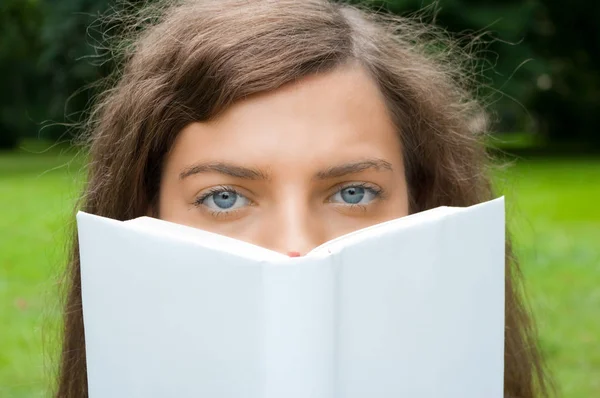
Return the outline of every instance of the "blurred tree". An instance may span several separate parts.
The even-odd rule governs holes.
[[[28,105],[35,101],[36,97],[43,86],[36,69],[35,61],[40,51],[39,28],[42,18],[38,1],[34,0],[1,0],[0,5],[0,148],[11,148],[17,144],[19,136],[28,131],[33,131],[35,127],[28,109]]]
[[[110,66],[100,67],[93,62],[94,48],[90,42],[93,38],[88,34],[88,27],[108,6],[108,0],[0,0],[0,148],[9,148],[16,145],[19,138],[36,135],[54,140],[64,137],[70,130],[66,125],[79,121],[93,93],[93,89],[85,88],[109,71]]]
[[[600,149],[600,31],[597,20],[600,15],[600,1],[572,0],[567,4],[555,0],[541,2],[536,10],[535,18],[531,26],[531,34],[528,40],[535,49],[537,56],[545,61],[543,73],[538,76],[537,83],[538,88],[528,106],[538,117],[540,128],[551,141],[559,144],[573,142],[595,149]]]
[[[494,131],[517,131],[530,128],[531,120],[525,109],[527,100],[535,93],[535,76],[541,66],[531,61],[534,57],[534,51],[529,42],[525,40],[536,6],[535,1],[511,0],[376,0],[351,0],[352,3],[366,4],[377,10],[402,15],[410,15],[426,9],[426,22],[431,22],[454,34],[459,33],[465,41],[476,38],[480,41],[472,49],[477,57],[476,71],[484,84],[477,93],[481,100],[490,105],[490,109],[496,114]]]
[[[561,0],[406,0],[352,0],[350,2],[368,4],[373,8],[398,14],[413,13],[427,6],[435,11],[435,23],[451,32],[474,32],[488,31],[492,34],[483,40],[490,40],[485,48],[486,64],[481,64],[490,86],[481,93],[486,101],[493,104],[492,109],[498,114],[496,131],[525,131],[538,132],[552,144],[570,143],[600,149],[600,87],[600,33],[596,19],[600,14],[600,1],[576,0],[567,6]]]
[[[46,16],[40,34],[42,46],[38,62],[39,71],[45,82],[43,101],[47,117],[50,122],[42,132],[42,136],[54,139],[67,138],[78,130],[68,127],[81,121],[95,93],[92,84],[109,73],[111,67],[110,63],[104,65],[98,58],[95,48],[99,43],[98,33],[89,27],[108,9],[109,0],[43,0],[43,8]],[[64,124],[52,123],[65,121]]]
[[[596,28],[595,16],[600,16],[600,1],[574,0],[566,8],[564,2],[554,0],[345,0],[351,3],[362,3],[382,12],[406,14],[430,7],[434,22],[451,32],[470,32],[474,36],[488,30],[491,34],[483,37],[484,45],[481,49],[484,60],[478,65],[488,84],[479,93],[497,114],[495,131],[536,131],[554,142],[577,142],[600,148],[600,112],[595,111],[600,105],[600,30]],[[74,132],[57,122],[75,123],[81,120],[96,91],[88,86],[109,73],[113,65],[97,57],[94,45],[101,41],[102,32],[88,27],[116,0],[0,0],[0,147],[15,145],[19,136],[38,135],[55,140]],[[146,0],[117,0],[133,4],[144,4]],[[41,130],[42,121],[56,122]]]

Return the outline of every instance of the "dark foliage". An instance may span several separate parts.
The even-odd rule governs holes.
[[[380,11],[407,14],[429,7],[429,19],[451,32],[466,32],[474,36],[486,31],[479,66],[489,86],[480,93],[497,116],[496,131],[524,131],[537,133],[552,143],[565,143],[600,148],[600,72],[600,31],[594,18],[600,15],[600,1],[574,0],[567,4],[554,0],[436,0],[403,0],[371,1],[359,0]],[[113,64],[98,56],[97,47],[102,41],[98,18],[115,0],[1,0],[0,5],[0,148],[14,146],[21,137],[39,136],[45,138],[66,140],[79,131],[72,127],[82,120],[96,92],[92,84],[110,73]]]

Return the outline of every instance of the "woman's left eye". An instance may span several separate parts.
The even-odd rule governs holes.
[[[342,203],[352,205],[364,205],[369,203],[377,197],[381,192],[373,188],[359,185],[353,185],[351,186],[347,186],[341,189],[332,196],[330,200],[332,202]]]

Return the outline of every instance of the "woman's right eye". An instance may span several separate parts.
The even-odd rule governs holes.
[[[212,190],[205,195],[198,199],[197,203],[207,207],[210,211],[219,212],[225,212],[235,210],[248,205],[250,200],[233,189],[231,188],[220,188]]]

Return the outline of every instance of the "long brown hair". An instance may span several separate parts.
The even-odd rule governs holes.
[[[358,63],[374,78],[383,94],[403,145],[411,213],[443,205],[468,206],[494,197],[486,171],[488,160],[482,139],[488,127],[484,109],[471,93],[477,89],[470,71],[472,57],[441,31],[411,19],[367,11],[363,8],[326,0],[197,0],[159,2],[134,15],[132,20],[122,19],[129,28],[121,43],[122,56],[113,85],[99,97],[88,124],[89,159],[87,184],[78,205],[83,211],[120,220],[143,216],[155,202],[159,188],[162,161],[179,131],[190,122],[213,119],[233,103],[245,97],[272,90],[310,75],[331,70],[350,62]],[[520,273],[508,243],[506,260],[505,394],[511,397],[547,396],[549,391],[532,323],[520,297]],[[64,334],[57,397],[87,397],[87,379],[77,235],[73,230],[73,243],[66,278],[68,285],[64,314]]]

